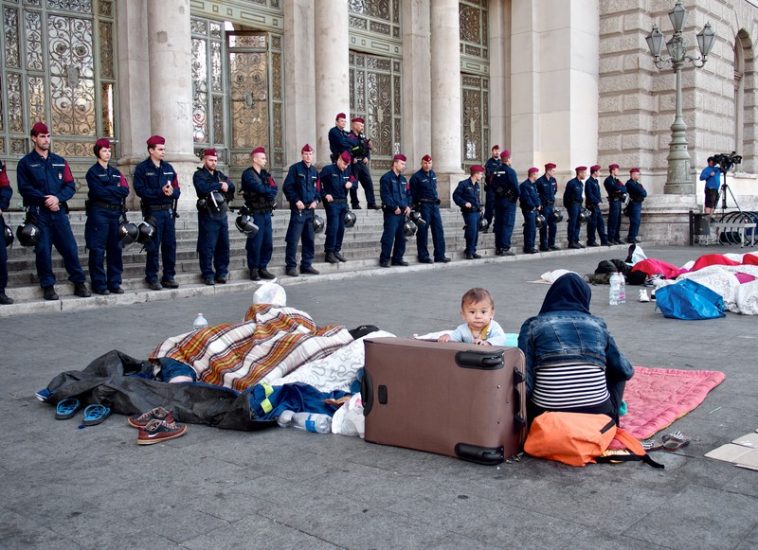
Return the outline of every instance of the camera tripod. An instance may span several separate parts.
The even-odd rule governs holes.
[[[733,202],[738,211],[742,214],[742,211],[731,189],[727,183],[727,172],[722,170],[724,180],[719,191],[720,196],[721,200],[721,214],[720,221],[724,221],[726,215],[727,203],[727,192],[731,197]]]

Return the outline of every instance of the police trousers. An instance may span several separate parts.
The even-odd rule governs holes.
[[[36,224],[40,231],[38,242],[35,248],[37,272],[41,288],[44,288],[55,284],[56,280],[52,267],[52,259],[51,254],[53,245],[63,258],[65,267],[70,281],[76,283],[85,283],[85,275],[82,269],[78,255],[78,247],[70,225],[67,213],[62,209],[56,212],[52,212],[43,207],[38,207],[35,212],[36,216]]]
[[[370,208],[376,205],[375,195],[374,191],[372,178],[368,164],[360,160],[352,164],[352,175],[362,186],[366,196],[367,206]],[[359,208],[359,201],[357,193],[357,183],[354,183],[349,191],[350,195],[351,204],[354,209]]]
[[[300,241],[302,244],[302,253],[301,268],[306,268],[311,266],[314,258],[315,246],[315,234],[313,224],[314,214],[314,210],[306,208],[302,210],[291,209],[289,223],[285,239],[286,243],[285,259],[287,269],[297,267],[297,246]]]
[[[121,214],[120,210],[114,210],[102,208],[93,205],[88,209],[85,227],[85,239],[86,245],[89,250],[89,258],[88,267],[93,290],[98,291],[114,289],[121,285],[121,276],[123,271],[122,252],[119,236],[119,230]],[[107,258],[107,273],[104,266]]]
[[[495,220],[494,224],[495,241],[496,249],[501,249],[506,250],[510,249],[513,229],[515,223],[516,203],[504,198],[498,198],[495,202],[495,209],[494,216]]]
[[[424,260],[429,259],[428,244],[428,234],[431,229],[434,251],[434,261],[442,261],[445,256],[445,244],[444,231],[439,206],[433,203],[426,203],[422,202],[419,207],[419,211],[422,217],[427,223],[419,227],[416,232],[418,260]]]
[[[392,262],[401,262],[405,253],[406,243],[406,237],[403,228],[405,217],[402,213],[399,215],[385,211],[384,214],[384,227],[381,239],[381,248],[380,261],[384,262],[392,260]]]
[[[348,208],[346,202],[325,202],[324,206],[326,215],[325,243],[324,248],[325,253],[336,252],[340,252],[342,245],[345,230],[344,219],[344,215]]]
[[[198,212],[198,234],[197,249],[201,274],[204,279],[227,278],[230,259],[230,244],[228,230],[228,219],[226,215],[214,217],[205,212]]]
[[[465,251],[466,254],[474,254],[477,250],[480,214],[479,209],[472,212],[463,212],[462,214],[465,226],[464,235],[466,244]]]
[[[258,226],[259,230],[255,235],[248,235],[246,243],[247,259],[247,265],[249,270],[262,269],[267,268],[268,264],[271,259],[273,250],[273,245],[272,241],[273,235],[271,218],[273,214],[269,211],[263,212],[255,212],[252,214],[254,223]]]
[[[540,237],[540,250],[546,251],[550,247],[555,246],[555,242],[557,229],[557,223],[553,217],[554,207],[545,205],[544,204],[542,213],[546,220],[546,223],[539,229]]]
[[[167,281],[175,279],[176,245],[175,220],[172,209],[151,211],[150,215],[155,222],[156,230],[154,235],[145,246],[147,254],[145,272],[147,283],[153,283],[158,281],[159,263],[159,254],[163,264],[163,275],[160,281]]]

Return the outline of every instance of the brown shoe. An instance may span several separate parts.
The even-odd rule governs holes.
[[[177,438],[183,436],[187,431],[187,426],[183,424],[178,424],[174,422],[167,422],[166,420],[152,419],[147,423],[145,427],[139,429],[137,441],[137,445],[150,445]]]
[[[158,407],[138,415],[133,415],[127,419],[128,425],[138,429],[145,428],[149,421],[155,419],[168,421],[173,423],[175,421],[172,412],[162,407]]]

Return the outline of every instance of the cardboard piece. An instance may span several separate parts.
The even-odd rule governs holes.
[[[753,433],[749,433],[732,440],[732,443],[746,447],[758,449],[758,433],[754,432]]]
[[[736,438],[730,443],[721,446],[706,453],[705,457],[711,458],[732,463],[739,467],[758,471],[758,428],[754,433],[752,432]]]

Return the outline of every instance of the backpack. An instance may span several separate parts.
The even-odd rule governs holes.
[[[614,420],[603,414],[592,414],[568,412],[549,412],[538,415],[533,421],[524,446],[525,452],[532,456],[556,461],[573,466],[580,467],[589,463],[625,461],[643,461],[657,468],[664,468],[649,457],[638,440],[617,426]],[[624,444],[631,454],[601,457],[614,439]]]
[[[723,299],[719,294],[705,286],[689,279],[684,279],[676,283],[661,287],[656,290],[656,308],[660,310],[665,317],[686,320],[698,320],[724,317],[726,308]]]

